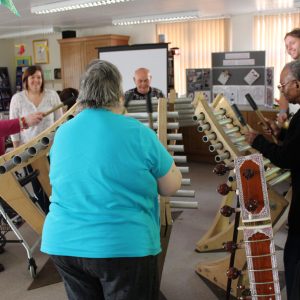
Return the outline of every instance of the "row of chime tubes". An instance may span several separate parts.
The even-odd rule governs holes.
[[[226,159],[230,159],[230,152],[225,149],[222,142],[218,141],[217,133],[211,131],[211,126],[207,119],[206,121],[205,115],[202,111],[198,115],[194,115],[193,118],[194,121],[198,121],[198,126],[197,128],[198,132],[208,132],[202,139],[204,143],[210,142],[209,149],[210,152],[214,152],[218,150],[220,151],[224,150],[224,152],[215,156],[215,161],[218,162],[224,161]],[[225,133],[236,146],[239,151],[242,152],[251,149],[251,146],[245,142],[245,138],[240,132],[240,127],[233,124],[233,119],[226,116],[226,109],[222,108],[214,111],[213,113],[217,120],[220,126],[222,126]]]
[[[59,124],[57,127],[46,133],[45,132],[45,136],[41,137],[36,144],[33,145],[28,147],[21,153],[13,156],[12,158],[1,165],[0,166],[0,175],[8,172],[14,168],[15,167],[22,164],[23,163],[28,163],[28,161],[32,158],[36,156],[42,151],[49,147],[52,144],[56,130],[59,128]],[[68,121],[74,117],[73,113],[69,113],[69,115],[67,111],[64,121]]]
[[[195,201],[185,201],[171,200],[170,202],[172,207],[176,208],[180,207],[185,208],[197,208],[199,204]],[[180,189],[172,196],[174,197],[195,198],[195,190]],[[148,113],[142,112],[138,112],[134,113],[132,112],[127,114],[128,115],[141,121],[147,126],[149,126],[148,121]],[[178,153],[184,152],[184,145],[172,145],[168,143],[167,150],[173,153],[175,152]],[[167,133],[167,141],[182,141],[182,133]],[[173,158],[176,164],[187,163],[187,157],[183,155],[173,155]],[[167,122],[167,129],[179,129],[179,122]],[[175,120],[178,119],[178,112],[167,112],[167,119],[171,119]],[[183,175],[189,173],[189,167],[185,166],[177,166]],[[152,116],[153,118],[153,122],[154,128],[158,128],[157,119],[159,114],[155,112]],[[182,183],[181,181],[182,186],[187,186],[191,185],[190,178],[182,178]]]
[[[228,252],[233,253],[237,249],[241,249],[245,248],[245,242],[234,243],[233,241],[228,241],[223,244],[224,251],[225,250]],[[227,166],[223,164],[217,164],[214,169],[213,172],[219,176],[224,175],[229,171],[229,172],[233,173],[234,167],[233,165]],[[230,267],[226,272],[227,277],[233,280],[238,278],[238,277],[246,274],[248,272],[240,270],[234,267]],[[231,217],[235,213],[242,211],[240,208],[236,208],[226,205],[225,205],[220,209],[220,213],[225,217]],[[225,183],[219,185],[217,189],[218,193],[225,197],[229,192],[236,191],[230,186]],[[242,291],[241,296],[237,299],[245,300],[252,299],[252,297],[249,289],[242,285],[237,287]],[[257,208],[257,204],[255,200],[249,202],[246,208],[249,212],[254,212]],[[275,184],[285,180],[287,175],[281,176],[281,180],[274,181],[271,185],[275,185]],[[264,165],[267,165],[271,162],[267,159],[263,161]],[[230,179],[229,175],[229,181],[233,181],[236,179]]]
[[[214,114],[218,119],[219,125],[230,125],[230,128],[224,128],[225,134],[229,136],[231,140],[237,147],[238,151],[245,151],[251,149],[251,146],[245,143],[245,136],[241,135],[239,126],[232,125],[233,120],[226,117],[226,110],[222,108],[215,111]],[[271,162],[269,160],[265,160],[264,162],[267,169],[265,175],[266,175],[266,179],[269,185],[273,186],[289,178],[291,174],[289,170],[282,173],[280,167],[271,166]],[[210,142],[214,141],[216,142],[208,146],[211,153],[217,150],[223,150],[223,144],[219,141],[217,141],[217,134],[214,132],[210,132],[202,137],[203,142]],[[207,122],[205,122],[205,115],[202,111],[200,114],[192,117],[200,123],[197,129],[199,132],[210,131],[210,124]],[[223,153],[215,156],[215,161],[218,163],[230,158],[230,152],[225,149]],[[229,181],[235,181],[235,177],[232,173],[228,178]],[[267,167],[268,164],[272,167]]]
[[[196,123],[192,120],[192,117],[194,113],[194,109],[191,103],[192,98],[177,98],[175,101],[174,106],[174,110],[178,112],[178,121],[180,124],[180,126],[184,126],[193,125]],[[129,105],[127,109],[128,111],[128,115],[131,115],[133,113],[142,113],[142,112],[146,113],[147,111],[146,100],[134,100],[129,102]],[[151,103],[152,103],[153,117],[156,113],[158,104],[158,99],[156,98],[152,98]],[[156,129],[155,126],[158,126],[154,124],[154,129]]]
[[[27,148],[21,153],[12,157],[12,158],[4,163],[4,164],[0,165],[0,174],[5,174],[18,165],[28,162],[28,160],[34,157],[39,154],[39,152],[47,148],[52,142],[54,137],[55,131],[53,131],[48,134],[40,139],[37,143]]]

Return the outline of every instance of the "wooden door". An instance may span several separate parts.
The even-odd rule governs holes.
[[[78,89],[79,87],[79,83],[80,77],[84,70],[85,64],[85,49],[83,44],[79,42],[70,42],[72,43],[61,44],[60,50],[61,54],[61,65],[62,71],[63,87],[66,88],[70,87]]]

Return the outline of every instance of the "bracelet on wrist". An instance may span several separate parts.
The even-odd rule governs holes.
[[[28,129],[29,127],[29,126],[25,118],[26,117],[21,117],[20,119],[21,129]]]

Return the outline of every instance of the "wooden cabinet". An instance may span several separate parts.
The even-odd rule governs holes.
[[[61,62],[62,76],[63,88],[72,87],[78,89],[81,76],[89,62],[93,59],[98,58],[98,51],[97,47],[113,46],[124,45],[128,45],[129,36],[117,35],[99,35],[95,36],[91,36],[76,38],[71,38],[58,40],[60,47]]]
[[[183,136],[184,152],[187,157],[188,161],[199,162],[205,162],[214,163],[214,158],[216,154],[215,152],[211,153],[208,149],[209,143],[204,143],[202,140],[203,133],[199,133],[197,130],[197,126],[191,126],[185,127],[180,128],[180,132],[182,132]],[[262,127],[258,124],[260,120],[259,119],[254,111],[241,111],[247,123],[254,129],[262,133]],[[271,119],[276,119],[276,111],[261,111],[264,117]]]

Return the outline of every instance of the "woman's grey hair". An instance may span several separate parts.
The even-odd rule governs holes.
[[[83,75],[81,79],[79,94],[78,99],[79,102],[83,108],[91,108],[118,107],[120,103],[120,99],[123,95],[122,82],[122,77],[119,71],[116,66],[109,62],[102,60],[96,60],[92,61],[88,66],[86,71]]]
[[[292,77],[297,80],[300,80],[300,60],[297,60],[290,62],[285,65],[285,68],[288,68],[291,77]]]

